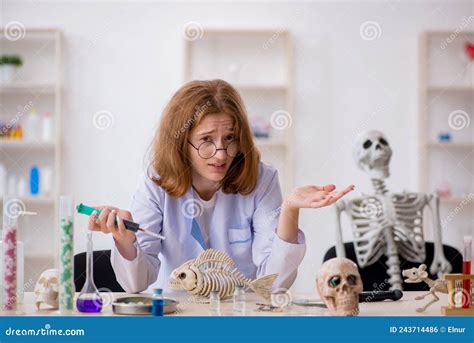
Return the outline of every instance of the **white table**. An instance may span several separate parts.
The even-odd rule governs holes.
[[[416,308],[421,307],[432,299],[430,294],[423,300],[415,300],[415,296],[427,293],[425,292],[405,292],[403,298],[397,301],[390,301],[367,303],[360,303],[360,316],[441,316],[441,306],[447,306],[447,294],[439,294],[440,300],[429,307],[425,312],[421,313],[416,312]],[[306,307],[295,305],[294,304],[285,310],[280,312],[266,312],[258,311],[258,305],[255,303],[263,303],[262,299],[252,293],[247,293],[247,297],[246,311],[243,315],[250,316],[325,316],[329,315],[328,310],[320,307]],[[186,293],[168,293],[164,296],[172,298],[180,301],[179,310],[174,316],[208,316],[212,315],[209,304],[196,304],[188,301],[188,297]],[[58,310],[47,309],[48,305],[43,305],[44,309],[38,311],[34,303],[34,292],[26,292],[23,303],[18,305],[17,311],[1,311],[0,315],[40,316],[61,315]],[[86,314],[75,311],[70,315],[74,316],[117,316],[112,312],[111,300],[128,294],[124,293],[102,293],[104,300],[104,307],[102,313],[92,314]],[[232,312],[232,299],[221,301],[221,315],[227,316],[242,315]],[[316,299],[318,295],[312,294],[295,294],[292,299],[299,299],[303,298],[312,299]]]

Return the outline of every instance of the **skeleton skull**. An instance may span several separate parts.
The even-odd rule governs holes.
[[[422,280],[428,278],[428,274],[426,271],[427,266],[425,264],[421,264],[418,268],[415,267],[410,269],[404,270],[403,269],[402,275],[407,278],[403,282],[410,283],[419,283],[424,281]]]
[[[50,269],[45,271],[41,274],[39,279],[36,284],[34,292],[35,294],[35,301],[38,311],[42,303],[45,303],[49,305],[54,309],[58,308],[59,277],[59,271],[56,269]]]
[[[317,288],[319,293],[332,315],[343,316],[353,316],[359,314],[359,295],[363,289],[362,281],[356,264],[351,260],[344,258],[339,257],[328,260],[324,263],[318,273],[317,278]]]
[[[353,151],[353,156],[359,168],[368,173],[371,178],[378,179],[386,178],[390,175],[389,170],[389,163],[391,158],[392,152],[391,148],[385,136],[382,132],[374,130],[369,130],[361,133],[356,139]]]

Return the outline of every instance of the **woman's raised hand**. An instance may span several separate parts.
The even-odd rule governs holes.
[[[292,209],[303,208],[319,208],[331,205],[351,191],[354,190],[355,185],[350,185],[340,191],[336,191],[336,186],[332,184],[329,184],[324,186],[310,185],[295,188],[291,194],[286,199],[282,205]]]
[[[131,246],[135,240],[135,232],[126,229],[123,220],[124,219],[131,221],[133,220],[131,212],[108,206],[96,206],[95,208],[101,211],[100,215],[97,216],[97,211],[91,214],[88,225],[89,230],[98,231],[105,233],[111,233],[118,244],[125,246]]]

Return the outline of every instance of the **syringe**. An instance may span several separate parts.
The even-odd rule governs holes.
[[[165,238],[164,236],[153,232],[147,229],[142,228],[141,229],[139,224],[134,222],[123,219],[122,219],[124,223],[126,229],[135,232],[140,231],[146,234],[162,240],[166,239]],[[95,210],[100,215],[101,211],[92,207],[85,205],[81,203],[81,204],[77,205],[76,209],[78,213],[79,213],[90,216]]]

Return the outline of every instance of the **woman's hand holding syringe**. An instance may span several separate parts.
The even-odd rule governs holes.
[[[136,238],[135,232],[126,229],[123,219],[131,221],[133,220],[131,213],[128,211],[119,209],[114,207],[104,206],[99,206],[95,209],[100,210],[92,213],[89,218],[88,230],[99,231],[107,234],[112,233],[116,246],[122,256],[129,260],[133,260],[137,255],[137,251],[134,245]]]

